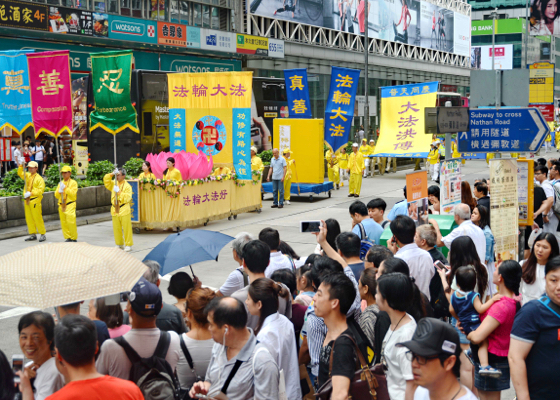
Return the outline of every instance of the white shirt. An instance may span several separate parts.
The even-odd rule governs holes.
[[[414,400],[431,400],[430,398],[428,389],[424,388],[425,387],[418,386],[415,392],[414,396]],[[464,390],[465,388],[467,392],[465,395],[455,399],[456,400],[478,400],[478,399],[467,387],[463,386]]]
[[[35,154],[34,155],[35,161],[43,161],[44,157],[44,153],[40,150],[44,150],[44,147],[40,145],[38,146],[34,146],[29,149],[37,153]]]
[[[293,270],[293,266],[288,257],[284,255],[279,251],[270,254],[270,262],[268,266],[265,271],[265,276],[269,279],[276,270],[285,269],[283,268]]]
[[[553,211],[553,207],[552,207],[547,215],[549,222],[543,224],[543,231],[555,234],[559,221],[557,217]],[[554,190],[553,185],[555,181],[544,180],[541,186],[545,193],[547,199],[551,197],[554,199]]]
[[[469,236],[473,241],[478,255],[481,263],[485,265],[486,245],[486,239],[483,230],[477,226],[473,224],[471,220],[468,220],[463,222],[449,234],[441,239],[446,246],[449,250],[451,248],[451,244],[456,237],[465,236]]]
[[[23,157],[22,152],[21,150],[16,148],[14,151],[14,155],[13,160],[15,162],[19,165],[23,164],[25,162],[25,158]]]
[[[229,296],[235,292],[243,288],[244,286],[244,281],[242,272],[243,268],[237,268],[231,272],[226,280],[219,290],[224,296]],[[248,281],[250,283],[249,278]]]
[[[34,384],[36,390],[34,398],[36,400],[43,400],[59,390],[64,386],[64,379],[57,369],[54,356],[41,365],[36,372],[36,378]]]
[[[429,300],[430,298],[430,289],[429,291],[430,282],[435,273],[432,256],[428,252],[418,247],[415,243],[411,243],[400,248],[394,256],[401,259],[407,263],[410,271],[410,276],[414,278],[416,284],[421,292],[426,295]]]
[[[284,316],[277,313],[268,316],[264,321],[263,325],[256,337],[259,342],[264,344],[274,358],[280,370],[283,370],[285,379],[287,399],[291,400],[300,400],[302,397],[300,382],[298,356],[295,339],[295,334],[292,322]]]
[[[389,328],[383,341],[384,354],[388,367],[386,372],[389,395],[391,400],[405,400],[406,384],[406,380],[413,380],[413,376],[411,362],[406,358],[406,354],[409,350],[405,347],[397,347],[396,344],[411,340],[417,325],[413,317],[407,314],[411,321],[406,324],[399,326],[397,330],[393,331]]]
[[[99,357],[96,363],[96,367],[99,373],[127,380],[129,379],[130,371],[132,365],[122,347],[112,339],[107,340],[103,343]],[[160,329],[156,328],[150,329],[133,329],[126,333],[123,337],[138,354],[142,358],[147,358],[152,356],[155,350],[160,337]],[[174,372],[179,361],[181,350],[180,343],[178,334],[173,331],[168,331],[171,337],[169,348],[166,359]]]
[[[545,265],[537,264],[536,268],[536,272],[535,281],[533,284],[528,284],[521,279],[520,291],[522,298],[522,303],[523,305],[532,300],[538,299],[544,294],[546,289],[545,270]],[[527,260],[524,260],[520,264],[522,267]]]

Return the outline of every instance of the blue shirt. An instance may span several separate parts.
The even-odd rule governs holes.
[[[380,225],[371,218],[366,218],[361,223],[363,226],[368,240],[369,240],[375,244],[380,244],[380,240],[382,233],[383,235],[384,230]],[[361,232],[360,228],[357,223],[354,227],[352,231],[354,233],[363,240],[367,238],[361,238]]]
[[[287,167],[287,164],[285,158],[280,156],[277,160],[274,156],[272,158],[270,162],[270,166],[272,169],[272,180],[281,180],[284,176],[284,167]]]
[[[479,293],[471,291],[464,294],[464,297],[457,296],[457,291],[451,295],[451,304],[461,323],[465,335],[467,335],[474,330],[480,325],[480,318],[478,313],[474,307],[474,301],[477,296],[479,296]]]
[[[408,211],[407,206],[408,204],[406,199],[395,204],[389,213],[387,219],[391,221],[392,221],[399,215],[408,215]]]

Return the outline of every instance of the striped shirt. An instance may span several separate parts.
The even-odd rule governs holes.
[[[378,305],[374,304],[365,308],[360,315],[359,324],[361,328],[369,340],[372,347],[373,348],[375,341],[375,325],[377,321],[377,315],[380,311]]]

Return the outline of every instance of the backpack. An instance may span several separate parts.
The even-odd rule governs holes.
[[[360,258],[363,262],[364,261],[369,250],[374,244],[373,242],[369,240],[365,231],[365,229],[362,223],[359,223],[358,225],[360,229],[361,246],[360,249]]]
[[[140,388],[145,400],[179,400],[179,384],[171,367],[165,358],[168,351],[171,339],[169,332],[161,331],[159,340],[153,355],[147,358],[141,358],[138,354],[122,336],[114,339],[124,350],[132,365],[130,371],[129,380],[133,382]]]
[[[553,212],[558,216],[560,216],[560,186],[556,183],[552,185],[554,192]]]

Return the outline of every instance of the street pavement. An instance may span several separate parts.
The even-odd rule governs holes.
[[[343,231],[351,229],[348,207],[356,199],[348,197],[348,189],[347,184],[338,190],[333,190],[331,199],[325,194],[314,196],[314,201],[310,203],[308,197],[292,196],[291,205],[285,205],[283,209],[271,209],[272,202],[270,193],[264,197],[262,213],[247,213],[238,215],[237,219],[213,221],[206,226],[195,228],[222,232],[233,237],[240,232],[248,232],[257,237],[262,228],[273,227],[279,231],[281,239],[290,244],[301,257],[313,253],[316,246],[315,235],[300,233],[300,221],[334,218],[338,220]],[[412,168],[402,171],[364,179],[359,200],[366,203],[372,199],[379,197],[384,199],[388,205],[386,215],[395,203],[403,199],[403,190],[406,174],[412,172]],[[193,265],[192,268],[203,284],[217,290],[223,283],[231,271],[238,266],[232,256],[231,247],[227,244],[220,253],[218,262],[208,261]],[[20,316],[33,310],[20,307],[0,307],[0,348],[10,360],[13,353],[21,353],[18,342],[17,325]],[[108,221],[78,227],[78,240],[101,246],[114,247],[112,223]],[[131,254],[141,260],[156,246],[168,236],[172,231],[144,231],[134,235],[134,245]],[[485,161],[468,160],[463,167],[463,179],[468,181],[472,184],[476,178],[489,178],[489,170]],[[0,256],[39,244],[36,242],[24,242],[24,237],[4,240],[0,242]],[[166,292],[170,275],[163,277],[161,285],[164,301],[172,304],[177,301]],[[63,238],[60,230],[47,232],[47,242],[62,242]],[[509,400],[514,398],[513,388],[502,393],[502,399]],[[87,300],[82,306],[82,314],[87,314]],[[190,273],[190,268],[186,267],[180,270]],[[10,284],[4,280],[1,284]],[[46,312],[55,312],[51,309]]]

